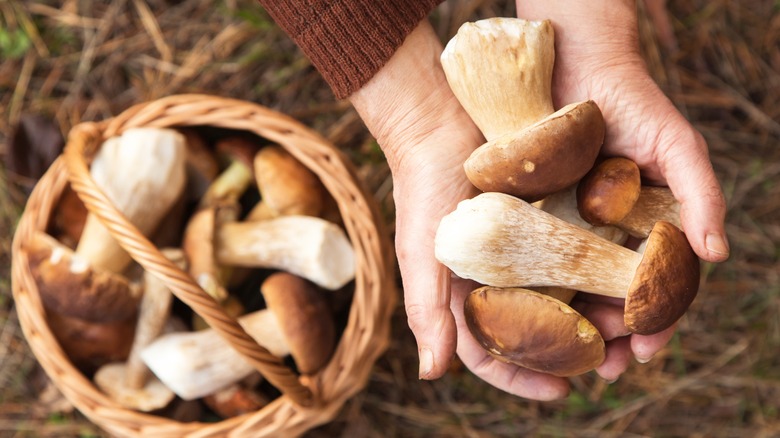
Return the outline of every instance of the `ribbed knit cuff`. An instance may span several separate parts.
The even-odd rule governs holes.
[[[406,37],[430,12],[441,0],[344,0],[338,1],[316,0],[303,1],[285,0],[260,0],[267,12],[304,52],[330,86],[338,99],[345,98],[363,86],[390,58]]]

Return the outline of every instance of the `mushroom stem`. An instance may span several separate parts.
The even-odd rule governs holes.
[[[554,31],[550,21],[532,21],[508,18],[492,18],[471,23],[464,23],[444,49],[441,58],[445,74],[454,94],[488,141],[532,125],[554,112],[552,100],[552,78],[555,55],[554,46]]]
[[[460,277],[474,280],[487,285],[502,287],[556,286],[615,297],[624,298],[642,258],[640,254],[606,240],[544,212],[517,198],[499,193],[483,193],[469,200],[462,201],[454,211],[442,219],[435,240],[435,256]]]
[[[127,362],[127,368],[125,384],[128,388],[137,389],[142,388],[148,379],[150,371],[141,358],[140,353],[144,348],[160,335],[168,319],[173,299],[173,295],[166,285],[158,278],[147,271],[144,271],[144,282],[145,288],[139,311],[139,318],[134,339]],[[186,264],[182,250],[169,248],[162,250],[163,255],[181,268],[185,268]]]
[[[168,319],[173,298],[172,293],[163,282],[146,270],[144,276],[145,291],[141,303],[136,331],[128,359],[123,363],[114,363],[103,366],[95,373],[94,380],[96,385],[113,399],[124,406],[146,412],[162,408],[174,398],[174,394],[159,381],[151,376],[141,357],[141,351],[160,334]],[[184,267],[184,256],[180,250],[167,249],[163,251],[164,255],[180,266]]]
[[[438,259],[460,277],[475,280],[486,285],[502,287],[554,286],[625,299],[625,324],[633,333],[652,334],[667,328],[683,315],[698,292],[699,262],[682,231],[667,222],[657,222],[649,237],[645,252],[641,254],[604,239],[542,211],[515,197],[499,193],[484,193],[459,204],[456,210],[441,220],[435,239],[435,254]]]
[[[668,187],[642,186],[640,190],[639,196],[634,207],[617,225],[634,237],[645,238],[649,235],[656,221],[666,221],[680,228],[681,226],[680,211],[680,205]]]
[[[318,218],[306,216],[284,216],[264,221],[236,223],[226,223],[218,230],[216,256],[218,262],[227,265],[249,267],[258,267],[280,269],[303,277],[326,289],[337,290],[353,279],[355,275],[354,251],[343,230],[331,222]]]

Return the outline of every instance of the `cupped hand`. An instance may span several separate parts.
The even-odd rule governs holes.
[[[675,107],[650,76],[639,49],[636,7],[632,0],[598,0],[572,3],[561,0],[517,1],[518,15],[527,19],[551,19],[556,33],[556,59],[554,71],[553,92],[556,108],[569,103],[590,99],[598,104],[605,118],[607,131],[602,153],[606,156],[622,156],[634,160],[640,167],[643,179],[650,185],[668,185],[681,205],[681,224],[692,247],[701,260],[718,263],[727,259],[729,252],[724,226],[726,203],[711,164],[705,140]],[[675,329],[671,328],[652,336],[620,336],[609,341],[607,360],[597,370],[606,380],[614,380],[626,367],[632,354],[639,362],[646,362],[668,342]],[[587,296],[577,307],[599,327],[611,327],[622,323],[622,312],[605,306],[622,307],[622,303]]]
[[[429,24],[425,21],[411,34],[385,67],[365,86],[349,98],[385,153],[393,175],[396,210],[396,250],[403,281],[404,299],[409,325],[417,341],[420,360],[419,376],[423,379],[435,379],[445,374],[456,352],[465,365],[480,378],[498,388],[515,395],[538,400],[558,399],[568,394],[569,386],[565,379],[535,372],[495,360],[474,339],[466,326],[463,311],[464,299],[478,284],[452,277],[450,271],[435,259],[434,238],[441,218],[455,209],[459,201],[473,197],[477,193],[464,174],[463,163],[473,150],[484,142],[482,135],[450,91],[439,62],[442,46]]]

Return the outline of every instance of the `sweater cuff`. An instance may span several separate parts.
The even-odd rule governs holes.
[[[272,18],[293,40],[303,51],[330,86],[337,98],[343,99],[359,89],[381,69],[409,34],[430,12],[442,0],[402,0],[330,1],[322,0],[301,2],[289,1],[259,0]]]

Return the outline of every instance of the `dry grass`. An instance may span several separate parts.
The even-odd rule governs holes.
[[[780,186],[780,3],[768,0],[680,0],[668,2],[668,27],[650,20],[652,10],[640,4],[643,48],[652,73],[674,102],[704,134],[729,203],[727,222],[733,256],[724,264],[706,267],[700,294],[672,342],[649,364],[632,366],[619,381],[609,386],[591,374],[573,380],[575,390],[568,399],[550,404],[516,399],[484,384],[456,364],[447,376],[431,383],[416,380],[416,350],[400,305],[395,316],[393,341],[388,353],[379,360],[367,388],[348,403],[335,421],[310,432],[310,436],[423,437],[552,436],[767,437],[780,435],[780,360],[776,353],[780,347]],[[174,93],[205,92],[251,100],[293,115],[330,138],[351,156],[392,224],[393,210],[389,173],[375,144],[349,106],[334,97],[299,51],[267,18],[253,0],[111,0],[13,1],[0,1],[0,32],[14,36],[20,51],[3,54],[0,72],[0,156],[11,126],[26,112],[53,118],[64,133],[78,121],[108,118],[134,103]],[[0,167],[0,299],[3,321],[0,338],[0,436],[98,436],[101,432],[76,413],[57,412],[56,398],[39,396],[44,385],[15,322],[9,287],[10,238],[25,195]],[[512,13],[503,1],[449,1],[436,14],[440,35],[446,39],[465,18]]]

